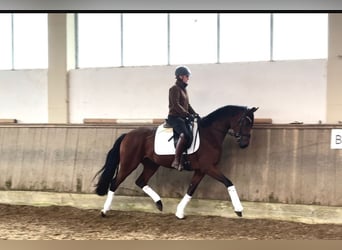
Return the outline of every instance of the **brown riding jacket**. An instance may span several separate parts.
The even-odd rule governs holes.
[[[196,113],[189,103],[189,99],[186,88],[187,84],[181,81],[177,80],[175,84],[169,90],[169,115],[175,116],[179,116],[183,118],[187,117],[191,114],[196,114]]]

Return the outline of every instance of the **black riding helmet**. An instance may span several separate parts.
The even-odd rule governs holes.
[[[175,76],[177,77],[181,75],[186,75],[190,76],[191,74],[191,73],[190,69],[186,66],[180,66],[176,68],[175,72]]]

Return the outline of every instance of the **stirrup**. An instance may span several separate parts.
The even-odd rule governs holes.
[[[181,164],[183,168],[183,169],[188,170],[192,170],[191,163],[189,160],[184,160],[182,164]]]

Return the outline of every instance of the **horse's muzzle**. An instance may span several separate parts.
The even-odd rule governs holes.
[[[249,145],[250,140],[250,136],[242,136],[238,139],[239,147],[242,149],[247,148]]]
[[[247,148],[249,145],[249,143],[244,144],[240,143],[239,142],[239,147],[242,149]]]

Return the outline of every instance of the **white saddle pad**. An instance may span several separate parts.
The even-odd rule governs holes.
[[[164,128],[165,124],[161,124],[157,129],[155,136],[155,140],[154,147],[155,153],[159,155],[173,155],[175,154],[175,150],[173,134],[173,129],[171,128]],[[194,122],[193,135],[193,139],[191,147],[190,147],[186,153],[191,154],[197,151],[199,147],[200,143],[200,139],[198,131],[198,126],[197,122]],[[173,138],[170,140],[171,136]]]

